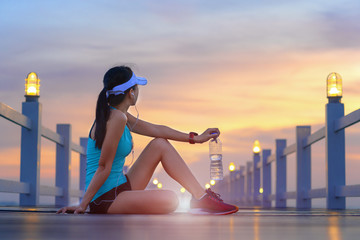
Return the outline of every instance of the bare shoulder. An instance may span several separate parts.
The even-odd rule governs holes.
[[[125,125],[127,121],[127,117],[125,113],[121,112],[122,111],[114,110],[116,111],[111,111],[108,123],[111,125],[117,126],[121,125]]]

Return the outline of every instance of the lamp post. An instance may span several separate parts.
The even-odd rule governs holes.
[[[260,161],[260,155],[261,149],[260,142],[257,140],[255,140],[253,146],[253,182],[252,180],[253,186],[253,201],[254,205],[260,205],[260,202],[258,198],[259,194],[260,184],[260,169],[257,168],[257,165]]]
[[[271,200],[269,200],[269,196],[271,195],[271,187],[272,189],[271,182],[271,164],[267,164],[268,157],[272,154],[270,149],[265,149],[263,150],[262,151],[262,157],[261,155],[262,161],[261,159],[262,165],[261,182],[261,186],[262,186],[259,190],[260,194],[262,194],[262,203],[263,207],[267,208],[271,208]]]
[[[21,193],[19,196],[20,202],[19,200],[20,206],[37,206],[39,203],[40,181],[40,157],[41,135],[41,125],[42,105],[38,101],[40,90],[39,92],[40,81],[36,73],[32,72],[27,75],[25,82],[25,102],[22,103],[22,114],[28,117],[31,121],[31,129],[22,128],[21,133],[21,153],[20,176],[20,181],[25,182],[30,184],[29,193]]]
[[[338,131],[334,131],[334,125],[335,121],[344,116],[344,104],[341,103],[342,93],[342,78],[338,73],[332,72],[327,76],[327,94],[328,102],[326,105],[325,134],[326,143],[326,180],[327,208],[330,209],[345,209],[346,202],[345,201],[345,197],[336,197],[336,188],[345,185],[345,134],[344,129]]]

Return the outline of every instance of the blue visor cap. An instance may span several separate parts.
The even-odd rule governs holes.
[[[146,85],[147,83],[147,79],[142,77],[138,77],[133,73],[132,77],[126,82],[122,84],[115,86],[112,90],[108,90],[106,93],[106,95],[108,98],[110,94],[115,95],[124,94],[125,91],[134,86],[138,84],[139,85]]]

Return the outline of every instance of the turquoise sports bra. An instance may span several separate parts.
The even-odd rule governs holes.
[[[129,129],[126,125],[123,134],[119,142],[109,177],[97,192],[91,201],[93,201],[103,194],[109,191],[113,188],[127,182],[126,178],[123,172],[123,168],[125,161],[125,157],[130,154],[133,146],[131,133]],[[95,145],[95,141],[90,136],[91,130],[90,130],[87,147],[87,155],[86,178],[86,182],[85,191],[86,191],[99,165],[99,161],[101,153],[101,149],[97,148]]]

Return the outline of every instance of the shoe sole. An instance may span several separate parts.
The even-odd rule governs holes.
[[[189,212],[190,214],[195,215],[226,215],[234,213],[238,211],[238,208],[230,211],[224,212],[214,212],[208,211],[204,209],[200,208],[193,208],[195,209],[190,209]]]

